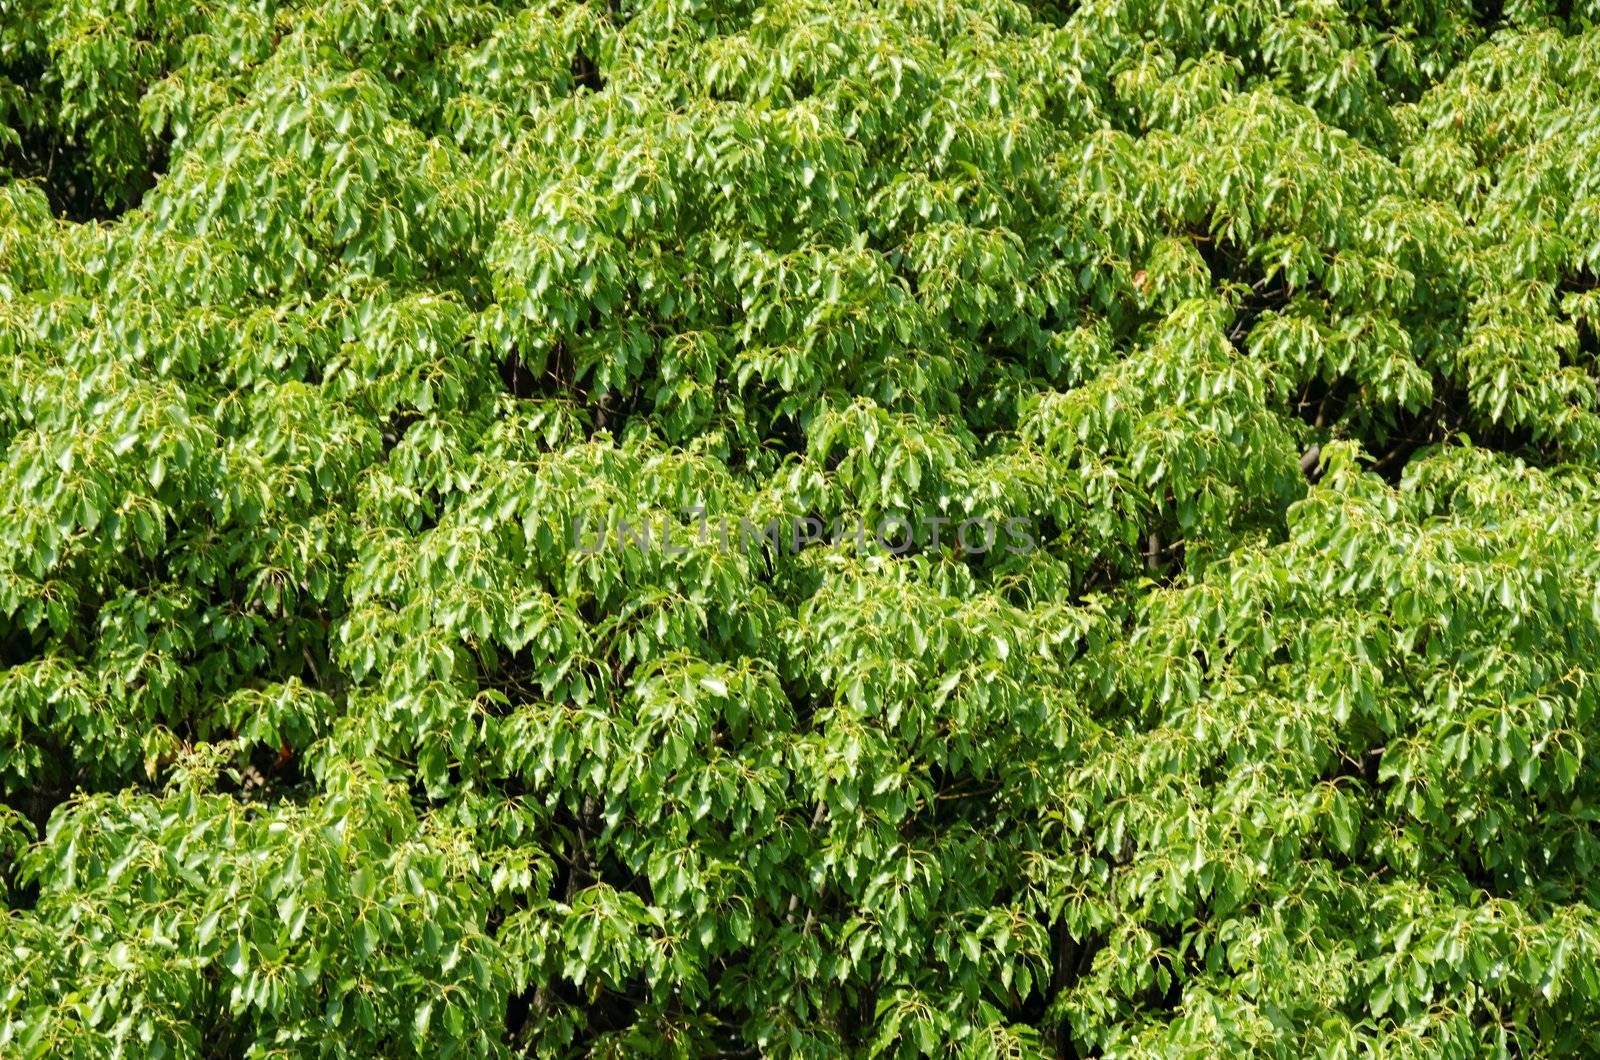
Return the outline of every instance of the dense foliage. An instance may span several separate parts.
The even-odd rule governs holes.
[[[996,0],[422,0],[2,0],[0,50],[0,1055],[26,1057],[749,1055],[1572,1056],[1600,1048],[1600,776],[1587,757],[1600,717],[1600,9],[1594,1],[1094,0],[1076,6]],[[695,534],[705,516],[741,520],[1023,519],[1037,548],[968,550],[919,526],[910,549]],[[568,534],[622,519],[679,533],[673,549]]]

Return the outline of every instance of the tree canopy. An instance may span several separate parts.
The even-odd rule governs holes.
[[[23,1057],[1002,1056],[1552,1057],[1600,1050],[1600,776],[1586,755],[1600,722],[1600,8],[1594,0],[1089,0],[1076,4],[990,0],[2,0],[0,50],[0,1054]],[[706,521],[829,528],[815,544],[705,531]],[[837,541],[833,528],[907,520],[905,548]],[[964,548],[958,523],[1021,530],[1029,547]]]

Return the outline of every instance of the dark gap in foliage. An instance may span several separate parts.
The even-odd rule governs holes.
[[[1052,1000],[1074,987],[1092,966],[1094,960],[1105,944],[1104,936],[1091,934],[1081,939],[1075,937],[1064,920],[1058,919],[1050,928],[1052,965],[1047,994],[1047,999]],[[1083,1051],[1073,1036],[1070,1020],[1063,1018],[1054,1028],[1054,1045],[1056,1056],[1068,1060],[1094,1055],[1097,1051]]]
[[[1563,278],[1558,285],[1558,290],[1581,292],[1593,290],[1600,286],[1600,277],[1591,268],[1580,268],[1571,275]]]
[[[1467,432],[1475,446],[1518,458],[1531,465],[1544,467],[1558,458],[1547,446],[1536,443],[1532,428],[1494,423],[1478,430]],[[1459,432],[1439,430],[1434,441],[1443,441]]]
[[[1212,213],[1208,213],[1200,227],[1184,233],[1200,257],[1207,267],[1213,287],[1220,285],[1233,276],[1233,259],[1229,257],[1209,230],[1213,217]]]
[[[534,680],[538,665],[530,647],[523,646],[507,656],[494,658],[491,665],[486,661],[478,680],[479,687],[484,691],[492,690],[505,695],[512,705],[512,709],[524,703],[536,701],[540,696]],[[501,708],[496,705],[490,706],[492,716],[501,716]]]
[[[825,691],[814,694],[799,687],[787,673],[780,676],[780,685],[790,705],[794,719],[794,732],[806,732],[810,730],[817,715],[832,706],[832,697]]]
[[[258,798],[269,794],[278,795],[298,787],[307,779],[302,769],[302,759],[295,749],[285,742],[275,748],[259,744],[250,749],[248,761],[243,772],[245,776],[244,792]]]
[[[505,1024],[507,1044],[526,1049],[540,1022],[554,1009],[564,1008],[582,1013],[582,1024],[573,1039],[574,1055],[585,1053],[598,1036],[623,1031],[636,1023],[647,992],[643,984],[632,986],[624,994],[602,986],[594,996],[563,978],[555,977],[545,986],[533,986],[507,999]],[[713,1055],[726,1057],[756,1055],[756,1050],[738,1051],[731,1049]],[[684,1016],[682,1009],[669,1005],[664,1014],[669,1018]]]
[[[383,451],[386,457],[403,439],[411,426],[423,419],[422,414],[410,409],[395,412],[387,418],[381,429]]]
[[[1493,37],[1503,25],[1505,20],[1503,0],[1483,0],[1470,5],[1475,15],[1474,21],[1483,29],[1486,38]]]
[[[4,908],[15,913],[23,913],[31,911],[36,907],[39,896],[39,888],[37,883],[33,882],[22,883],[18,877],[16,858],[11,854],[0,856],[0,901],[4,901]]]
[[[575,52],[571,63],[570,72],[576,88],[598,93],[603,90],[606,83],[596,63],[580,47]]]
[[[559,863],[558,870],[551,878],[550,900],[570,904],[580,891],[602,880],[605,875],[596,864],[591,852],[591,840],[600,833],[599,806],[592,797],[585,797],[579,812],[575,814],[564,807],[557,807],[552,821],[557,833],[566,839],[570,854],[564,855],[556,848],[551,848]]]
[[[1262,314],[1282,309],[1295,296],[1316,290],[1317,285],[1311,281],[1299,288],[1292,288],[1283,275],[1268,276],[1259,274],[1257,267],[1242,250],[1224,246],[1218,238],[1201,231],[1190,231],[1186,235],[1207,268],[1213,288],[1219,291],[1233,290],[1237,292],[1234,322],[1228,334],[1228,340],[1244,353],[1244,342]]]
[[[17,130],[22,146],[8,145],[3,154],[3,164],[19,178],[36,182],[44,194],[53,215],[76,222],[110,219],[122,211],[107,211],[103,200],[94,189],[91,170],[81,155],[62,139],[26,126]]]
[[[587,1029],[595,1035],[611,1034],[631,1028],[637,1021],[639,1013],[647,988],[641,983],[630,984],[625,994],[602,986],[598,995],[584,1004]]]
[[[1445,410],[1448,404],[1464,408],[1466,398],[1462,394],[1443,404],[1437,402],[1428,409],[1416,414],[1403,412],[1398,416],[1395,428],[1380,445],[1368,448],[1375,461],[1371,469],[1379,474],[1391,485],[1398,484],[1406,466],[1413,455],[1423,448],[1448,437],[1457,425],[1445,424]]]
[[[508,1040],[523,1043],[552,1006],[581,1009],[586,1017],[582,1039],[632,1026],[646,991],[637,983],[625,992],[603,989],[593,996],[562,976],[552,976],[544,985],[534,986],[507,998],[505,1025]],[[634,890],[644,881],[604,858],[597,860],[590,843],[601,834],[600,805],[588,797],[577,815],[558,807],[552,820],[558,833],[568,840],[566,854],[559,846],[551,848],[558,865],[546,896],[549,901],[570,904],[581,890],[598,883],[629,877],[630,882],[618,890]],[[648,892],[641,896],[649,902]]]
[[[1182,972],[1167,954],[1158,954],[1152,961],[1156,971],[1152,984],[1150,1008],[1157,1011],[1175,1012],[1181,1007],[1183,996],[1183,979]],[[1174,938],[1167,944],[1177,949],[1178,940]],[[1167,982],[1161,982],[1164,976]]]
[[[520,1042],[527,1027],[530,1015],[534,1014],[536,997],[542,992],[540,987],[530,986],[522,991],[508,994],[506,1007],[505,1024],[507,1039],[513,1043]]]
[[[1186,543],[1183,538],[1175,536],[1171,528],[1167,532],[1157,529],[1153,529],[1146,535],[1142,555],[1148,577],[1158,585],[1170,585],[1182,574]]]
[[[1295,402],[1293,412],[1296,417],[1319,432],[1341,419],[1357,389],[1353,380],[1342,377],[1330,381],[1316,377],[1306,382]]]
[[[599,431],[608,431],[618,437],[628,422],[636,412],[642,395],[637,387],[625,394],[615,390],[608,390],[596,396],[592,404],[591,425],[588,434],[591,439]]]
[[[44,835],[46,826],[56,809],[71,798],[79,786],[69,772],[66,776],[57,775],[51,783],[37,783],[28,792],[6,798],[6,804],[21,813],[30,823],[39,835]],[[65,763],[70,757],[70,752],[52,743],[49,749],[51,759]]]
[[[770,454],[781,456],[804,454],[807,448],[807,437],[804,426],[796,416],[785,414],[775,416],[767,426],[757,446],[753,449],[730,443],[726,462],[731,467],[745,469],[763,465],[763,456]],[[755,389],[754,400],[769,408],[777,405],[783,397],[776,388],[761,384],[753,384]],[[821,409],[827,403],[825,398],[815,402],[814,409]]]
[[[587,435],[591,438],[602,429],[619,436],[628,419],[636,412],[640,395],[636,392],[627,396],[613,389],[597,394],[584,392],[577,379],[577,365],[566,342],[558,339],[544,362],[543,372],[537,372],[523,357],[520,349],[514,349],[504,358],[496,362],[496,368],[506,392],[520,400],[587,400],[590,414]]]
[[[39,629],[29,630],[10,619],[0,615],[0,668],[7,669],[30,662],[40,657],[45,649],[45,643],[41,638]]]
[[[1030,12],[1042,23],[1059,28],[1066,25],[1078,11],[1082,5],[1076,0],[1061,2],[1057,0],[1031,0],[1027,6]]]
[[[507,356],[495,364],[507,392],[519,399],[530,399],[541,395],[550,396],[551,390],[543,381],[550,379],[554,368],[541,377],[535,374],[525,363],[519,349],[513,349]],[[558,368],[561,361],[560,355],[564,350],[564,344],[557,343],[556,356],[552,358]]]
[[[18,178],[37,182],[56,217],[76,223],[112,221],[137,206],[170,165],[171,133],[147,141],[145,164],[128,176],[121,188],[107,192],[98,185],[94,162],[80,145],[59,130],[25,124],[16,129],[21,145],[9,144],[0,155],[0,163]]]
[[[1578,349],[1580,361],[1600,362],[1600,325],[1573,320],[1578,334]],[[1557,288],[1558,301],[1560,295],[1566,293],[1584,293],[1600,288],[1600,278],[1593,270],[1584,268],[1561,280]]]
[[[1282,309],[1296,292],[1291,290],[1279,277],[1272,280],[1262,277],[1250,283],[1239,304],[1235,322],[1229,333],[1229,341],[1243,351],[1243,343],[1259,318],[1266,312]]]
[[[1464,435],[1475,447],[1522,459],[1530,465],[1543,467],[1558,459],[1560,453],[1537,441],[1531,427],[1498,423],[1483,424],[1473,411],[1467,394],[1436,375],[1434,380],[1435,400],[1429,408],[1417,413],[1402,412],[1397,417],[1394,429],[1385,434],[1382,441],[1368,448],[1374,462],[1370,467],[1391,485],[1398,485],[1409,462],[1417,453],[1431,446],[1444,443]]]

